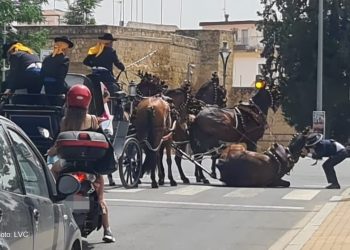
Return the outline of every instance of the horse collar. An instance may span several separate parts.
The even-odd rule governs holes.
[[[281,168],[281,164],[280,160],[279,160],[277,155],[270,150],[266,151],[263,153],[266,155],[277,163],[277,174],[280,174],[282,170]]]

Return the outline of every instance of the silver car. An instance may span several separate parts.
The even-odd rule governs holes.
[[[0,116],[0,249],[29,250],[53,249],[72,250],[82,249],[81,235],[78,227],[71,213],[71,210],[61,202],[67,195],[75,192],[76,188],[68,189],[72,184],[63,179],[57,181],[57,186],[44,160],[34,145],[21,129],[12,122],[5,118]],[[67,190],[66,194],[61,190]]]

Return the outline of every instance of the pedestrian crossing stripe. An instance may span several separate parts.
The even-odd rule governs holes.
[[[135,193],[140,192],[146,189],[139,188],[127,189],[121,188],[117,188],[119,189],[109,189],[105,191],[108,193]]]
[[[208,186],[201,186],[197,185],[199,186],[188,186],[183,188],[179,188],[165,193],[165,194],[176,195],[181,195],[188,196],[197,194],[201,192],[206,191],[213,188],[214,187]]]
[[[239,188],[231,192],[226,194],[224,197],[241,198],[251,198],[256,196],[265,191],[265,189],[263,188]]]
[[[282,199],[289,200],[311,200],[321,191],[319,190],[313,190],[301,189],[297,189],[290,192],[284,196],[283,195]]]

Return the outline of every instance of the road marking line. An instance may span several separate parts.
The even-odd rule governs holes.
[[[254,197],[261,193],[265,191],[265,189],[263,188],[240,188],[224,195],[224,197],[228,197],[243,198],[249,198]]]
[[[324,189],[324,185],[325,187],[324,183],[323,185],[321,184],[317,184],[319,185],[313,184],[315,185],[303,185],[303,187],[308,188],[313,188]]]
[[[167,192],[164,194],[177,195],[183,195],[187,196],[194,195],[199,193],[213,188],[214,187],[208,186],[187,186],[189,187],[180,188]]]
[[[304,190],[300,189],[299,191],[298,189],[290,192],[284,196],[283,195],[282,199],[289,200],[311,200],[321,191],[319,190]]]
[[[135,189],[112,189],[104,190],[108,193],[134,193],[139,192],[144,190],[146,189],[137,188],[133,188]]]
[[[264,206],[254,205],[232,204],[228,204],[210,203],[206,203],[184,202],[170,201],[148,200],[144,200],[122,199],[116,199],[110,198],[112,199],[104,199],[107,201],[114,202],[118,202],[139,203],[153,204],[172,205],[179,205],[190,206],[194,206],[219,207],[240,208],[261,209],[292,210],[304,210],[304,207],[286,206]]]

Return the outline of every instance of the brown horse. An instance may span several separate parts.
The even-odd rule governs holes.
[[[136,137],[140,142],[143,147],[146,157],[144,162],[142,166],[142,175],[145,173],[150,173],[152,182],[152,188],[156,188],[158,187],[157,183],[155,179],[155,173],[157,164],[159,164],[159,149],[162,143],[169,138],[170,129],[172,125],[170,109],[169,104],[160,97],[148,97],[141,100],[137,106],[136,111],[135,117],[133,123],[136,129]]]
[[[201,110],[190,127],[190,142],[192,150],[196,154],[204,153],[216,147],[219,147],[223,142],[245,143],[249,150],[256,151],[256,143],[263,136],[267,123],[266,118],[268,110],[271,107],[275,113],[279,106],[279,91],[275,88],[260,88],[247,105],[242,103],[231,109],[222,109],[215,107],[206,107]],[[196,166],[196,172],[197,182],[202,181],[208,184],[208,180],[204,177],[201,169]],[[215,161],[218,155],[213,155],[212,172],[212,177],[216,178],[215,167]]]
[[[217,166],[220,172],[220,180],[229,186],[252,187],[274,187],[278,186],[289,187],[291,183],[282,179],[284,175],[289,173],[299,159],[306,141],[306,137],[308,133],[305,129],[304,132],[294,136],[287,147],[277,143],[274,143],[268,150],[263,153],[258,153],[250,151],[247,151],[239,145],[232,144],[223,151],[219,159]]]
[[[167,90],[164,94],[172,99],[173,107],[173,111],[174,119],[176,119],[176,124],[173,133],[171,141],[164,142],[160,150],[160,157],[162,160],[164,149],[166,149],[167,160],[168,170],[168,178],[170,181],[170,185],[173,186],[177,185],[177,184],[172,175],[172,160],[171,156],[172,150],[171,143],[179,143],[178,147],[182,150],[185,151],[187,143],[189,139],[188,130],[187,126],[189,117],[189,108],[193,106],[193,101],[195,101],[190,93],[191,89],[189,84],[185,84],[181,87],[176,89]],[[181,157],[178,153],[175,156],[175,161],[178,168],[179,173],[183,183],[189,183],[189,179],[185,175],[182,169],[181,164]],[[159,184],[163,186],[165,176],[163,163],[164,162],[160,161],[159,170]]]
[[[198,91],[195,96],[195,98],[202,101],[207,104],[212,105],[216,105],[221,108],[226,107],[226,100],[227,102],[226,95],[226,89],[222,86],[220,86],[218,77],[217,72],[213,72],[211,80],[202,85],[200,89]]]

